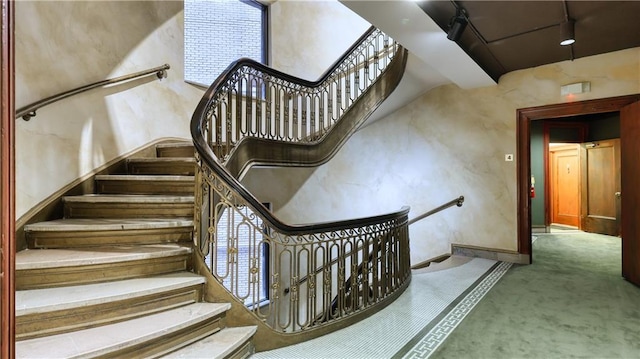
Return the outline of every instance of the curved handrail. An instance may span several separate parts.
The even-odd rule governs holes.
[[[170,64],[164,64],[164,65],[131,74],[104,80],[89,84],[51,96],[28,105],[16,110],[16,119],[21,117],[23,120],[27,121],[36,116],[36,111],[40,108],[64,99],[83,92],[96,88],[104,86],[111,85],[150,75],[155,73],[159,79],[166,77],[166,70],[170,69]]]
[[[408,221],[408,226],[416,222],[425,218],[455,205],[458,207],[462,206],[464,202],[464,196],[460,196],[448,202],[412,219]],[[335,264],[339,259],[335,259],[322,266],[316,268],[311,274],[314,275],[319,273],[325,269],[327,265],[328,266]],[[298,280],[298,284],[306,281],[309,276],[304,276]],[[285,288],[284,293],[288,294],[290,288]],[[352,253],[347,253],[348,255]]]
[[[280,233],[287,235],[302,235],[317,232],[330,231],[355,228],[362,226],[373,225],[382,221],[386,221],[400,218],[408,214],[410,209],[407,205],[397,211],[373,217],[366,217],[337,221],[324,222],[302,225],[292,225],[284,223],[276,217],[235,178],[231,174],[226,168],[213,159],[215,157],[209,147],[203,146],[202,139],[193,137],[194,147],[199,154],[202,161],[216,170],[216,174],[221,177],[226,184],[241,197],[247,201],[248,203],[257,214],[267,220],[270,225]]]
[[[208,102],[212,100],[214,94],[224,83],[228,82],[230,78],[236,71],[244,66],[248,66],[264,72],[270,76],[301,84],[302,86],[311,87],[315,87],[327,80],[362,41],[372,34],[377,29],[372,26],[336,61],[315,81],[311,81],[304,79],[285,73],[256,61],[250,58],[241,58],[231,63],[221,74],[207,90],[196,108],[195,113],[201,112]]]
[[[250,166],[260,164],[287,166],[313,166],[326,162],[389,95],[399,83],[406,65],[407,51],[376,29],[371,27],[318,81],[308,81],[288,75],[248,59],[241,59],[230,65],[207,90],[195,109],[191,123],[191,132],[196,153],[195,240],[212,273],[235,297],[249,306],[251,312],[278,332],[287,333],[315,328],[374,308],[405,288],[410,278],[408,238],[408,207],[383,215],[337,221],[296,225],[284,223],[276,217],[240,183],[240,179]],[[365,267],[372,269],[362,279],[370,282],[374,295],[358,307],[344,301],[344,293],[358,297],[357,288],[345,289],[352,272]],[[273,297],[263,306],[256,296],[263,280],[257,275],[269,265],[269,291]],[[296,282],[308,269],[337,257],[342,260],[302,284]],[[306,302],[297,306],[291,313],[282,313],[284,306],[279,297],[287,283],[292,283],[289,295],[295,303],[306,296]],[[332,306],[333,291],[339,291],[338,309],[320,324],[314,315]],[[248,275],[249,285],[240,284],[238,277]],[[268,253],[268,263],[263,263],[260,253]],[[247,255],[240,258],[241,250],[250,251]]]
[[[448,202],[429,211],[410,220],[408,223],[410,225],[416,222],[425,218],[455,205],[458,207],[462,206],[464,202],[464,196],[460,196]]]
[[[356,227],[361,221],[351,220],[310,225],[299,228],[285,224],[274,217],[268,209],[247,190],[236,178],[244,171],[236,167],[244,169],[251,164],[277,164],[286,165],[281,162],[262,159],[237,157],[224,164],[219,162],[219,156],[214,153],[204,134],[207,125],[206,121],[216,93],[227,83],[236,71],[244,66],[249,66],[264,72],[266,76],[285,80],[311,87],[318,87],[332,75],[357,47],[378,29],[371,27],[340,58],[317,81],[310,81],[289,75],[248,58],[242,58],[232,63],[214,82],[207,90],[197,105],[191,120],[191,133],[195,149],[202,161],[215,170],[219,176],[244,198],[262,216],[269,219],[269,223],[278,229],[288,234],[303,233],[307,231],[330,229],[331,223],[348,226],[350,228]],[[251,143],[258,144],[260,148],[251,151],[253,155],[267,152],[272,153],[282,153],[283,146],[296,150],[298,157],[307,157],[304,152],[310,152],[313,146],[317,147],[323,141],[315,141],[311,143],[287,143],[250,137],[246,137],[241,140],[250,144],[246,147],[251,147]],[[395,62],[396,66],[395,70],[402,75],[407,59],[407,51],[399,47],[398,52],[400,61]],[[351,114],[360,119],[366,119],[382,101],[372,104],[361,104],[360,111],[366,112],[365,117],[358,114]],[[336,146],[320,160],[307,161],[307,165],[319,165],[326,162],[337,150],[338,141],[334,141]],[[340,142],[344,143],[347,138],[342,138]],[[395,87],[386,90],[390,93]],[[300,166],[299,161],[292,165]],[[381,221],[385,218],[376,218]],[[346,120],[339,123],[345,124]],[[351,122],[352,127],[357,127]],[[375,216],[372,223],[376,221]],[[241,165],[237,166],[238,161]],[[232,171],[229,167],[236,170]]]

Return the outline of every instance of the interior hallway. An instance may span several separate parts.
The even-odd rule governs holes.
[[[586,233],[576,230],[555,230],[548,234],[537,234],[534,243],[534,264],[527,266],[453,256],[442,268],[432,268],[425,271],[415,271],[410,288],[392,305],[367,319],[343,330],[307,342],[273,351],[254,354],[252,358],[571,358],[640,358],[640,289],[621,278],[621,238]]]
[[[574,231],[555,231],[549,234],[536,234],[537,238],[533,245],[533,265],[512,267],[445,342],[431,357],[438,358],[640,358],[640,289],[621,278],[621,238]]]

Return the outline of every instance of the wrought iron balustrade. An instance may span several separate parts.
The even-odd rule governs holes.
[[[277,332],[288,333],[304,331],[344,320],[384,303],[406,287],[410,280],[408,221],[408,208],[380,216],[306,225],[290,225],[283,223],[258,201],[239,181],[246,168],[256,164],[274,164],[284,166],[312,166],[326,162],[396,87],[404,73],[407,51],[376,28],[370,28],[318,81],[309,81],[290,76],[248,59],[241,59],[229,66],[206,92],[192,116],[191,130],[196,151],[195,242],[214,277],[258,319]]]
[[[224,162],[243,138],[249,137],[288,142],[311,142],[319,140],[353,104],[375,81],[391,62],[400,48],[392,39],[375,28],[370,28],[318,81],[308,81],[285,74],[250,59],[241,59],[233,63],[225,70],[204,95],[203,99],[207,99],[206,119],[202,127],[203,134],[216,156]]]

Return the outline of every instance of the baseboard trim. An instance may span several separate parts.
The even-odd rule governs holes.
[[[548,226],[544,226],[545,225],[541,226],[532,226],[532,233],[548,233],[549,231],[549,230]]]
[[[529,255],[512,251],[468,245],[452,243],[451,248],[452,255],[457,255],[482,258],[518,264],[529,264],[530,260]]]

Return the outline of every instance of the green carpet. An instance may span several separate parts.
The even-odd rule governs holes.
[[[513,266],[479,303],[430,358],[640,358],[640,289],[621,278],[621,238],[584,233],[555,234],[540,234],[533,246],[534,264],[527,266]]]

